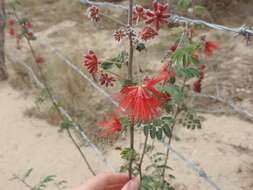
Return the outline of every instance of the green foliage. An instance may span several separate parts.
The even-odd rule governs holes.
[[[194,55],[195,52],[201,48],[201,44],[197,43],[193,43],[186,47],[177,49],[173,55],[171,57],[172,62],[177,65],[185,66],[191,64],[198,64],[199,61],[198,60]]]
[[[187,128],[188,129],[192,129],[192,130],[196,129],[200,129],[202,128],[201,119],[197,114],[192,111],[187,111],[183,112],[180,116],[180,118],[179,122],[182,126]]]
[[[48,100],[49,95],[47,90],[44,88],[40,91],[40,92],[38,96],[36,97],[35,102],[36,104],[40,104],[43,103],[47,98]]]
[[[60,128],[61,130],[68,129],[72,127],[73,127],[73,122],[69,120],[69,119],[65,117],[61,123],[60,124]]]
[[[186,78],[187,79],[198,77],[199,77],[199,70],[195,68],[189,67],[187,67],[175,66],[174,69],[177,75],[177,76]]]
[[[50,184],[48,183],[52,183],[51,182],[56,180],[56,176],[54,175],[51,175],[47,176],[41,179],[41,180],[38,185],[34,186],[33,189],[36,190],[42,190],[46,189],[46,187]]]
[[[126,62],[128,58],[128,53],[125,51],[121,51],[117,56],[107,60],[102,63],[101,66],[104,70],[108,70],[113,68],[113,66],[115,66],[120,69],[125,62],[126,64]]]
[[[24,180],[30,176],[33,170],[33,168],[29,168],[31,169],[28,169],[26,173],[23,175],[22,179]]]
[[[138,43],[136,46],[136,50],[138,50],[140,52],[144,50],[146,50],[145,44],[143,43]]]
[[[152,189],[155,190],[162,189],[162,185],[166,190],[174,190],[174,189],[166,179],[163,181],[162,177],[163,170],[173,170],[172,168],[166,165],[164,165],[166,157],[166,154],[161,152],[156,152],[149,157],[151,162],[151,164],[146,167],[145,170],[145,174],[146,174],[143,178],[142,182],[141,187],[142,190],[148,190]],[[172,175],[170,174],[165,177],[172,179],[176,178]]]
[[[185,95],[181,88],[179,86],[173,85],[169,86],[165,85],[164,86],[162,85],[158,85],[157,88],[159,91],[169,93],[171,96],[173,102],[179,105],[181,105],[183,102]]]
[[[152,122],[146,124],[142,124],[142,125],[144,132],[145,136],[149,136],[148,135],[152,138],[151,139],[163,140],[161,139],[165,136],[170,138],[171,136],[171,128],[170,128],[173,121],[172,117],[168,115],[164,116],[160,117],[162,118],[157,119]]]
[[[137,154],[137,153],[134,149],[128,148],[126,148],[122,150],[121,154],[120,154],[122,159],[126,160],[130,160],[131,158],[134,159],[136,158]]]

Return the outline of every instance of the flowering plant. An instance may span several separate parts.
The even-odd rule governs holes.
[[[107,88],[115,87],[120,89],[116,95],[119,104],[119,108],[116,113],[111,113],[107,121],[101,121],[96,124],[101,127],[100,139],[124,130],[123,126],[127,125],[130,137],[130,145],[121,152],[121,157],[127,162],[121,168],[122,171],[128,171],[130,179],[133,176],[139,176],[141,181],[141,189],[165,189],[170,190],[174,189],[171,182],[174,176],[169,173],[168,159],[170,152],[168,148],[165,152],[154,152],[154,148],[148,144],[150,139],[164,142],[170,145],[172,141],[175,127],[181,125],[189,129],[197,129],[201,128],[201,122],[200,118],[194,110],[188,104],[187,99],[191,92],[200,93],[202,89],[202,83],[205,77],[205,62],[214,52],[219,47],[217,43],[207,40],[206,37],[197,38],[193,38],[194,30],[186,24],[184,29],[174,43],[168,46],[159,69],[151,76],[145,76],[139,67],[136,72],[134,69],[134,51],[138,50],[140,55],[149,48],[147,42],[158,38],[161,29],[170,23],[171,12],[168,5],[153,1],[153,5],[151,10],[145,8],[140,5],[133,6],[133,1],[129,0],[128,24],[121,24],[122,26],[114,32],[113,37],[116,42],[119,43],[127,39],[129,43],[129,49],[120,52],[115,56],[108,59],[104,59],[98,56],[95,50],[90,50],[84,53],[83,66],[92,77],[94,81]],[[40,71],[41,64],[45,62],[44,58],[36,54],[29,41],[36,39],[32,31],[32,24],[28,19],[20,18],[14,14],[14,19],[11,18],[7,21],[9,34],[17,39],[17,48],[21,48],[21,40],[26,39],[31,49],[34,58]],[[142,152],[138,152],[135,148],[135,128],[142,129],[145,138]],[[88,8],[88,18],[94,22],[100,22],[103,15],[98,7],[92,6]],[[121,70],[127,70],[127,77],[121,76],[111,70],[114,68]],[[62,124],[62,128],[67,129],[72,125],[67,118]],[[144,163],[144,157],[148,157],[150,161],[148,165]],[[46,84],[47,92],[51,97],[49,89]]]
[[[142,77],[143,71],[140,75],[140,69],[134,72],[133,67],[134,48],[141,54],[143,50],[148,49],[147,41],[149,41],[159,37],[159,33],[162,28],[170,23],[171,12],[168,5],[153,1],[153,6],[152,10],[146,9],[140,5],[133,6],[133,1],[129,0],[128,24],[121,27],[112,35],[117,42],[121,42],[128,37],[129,45],[129,50],[120,52],[117,56],[104,61],[100,58],[91,49],[84,57],[84,66],[95,80],[99,79],[101,85],[107,87],[116,86],[120,88],[119,93],[115,96],[119,102],[120,114],[113,113],[111,120],[97,123],[103,130],[99,137],[105,137],[123,130],[123,121],[128,120],[127,125],[130,136],[130,146],[121,151],[121,156],[127,163],[121,167],[122,171],[128,170],[130,179],[132,175],[140,177],[141,183],[141,189],[174,189],[171,184],[171,180],[174,176],[169,174],[170,167],[168,165],[169,149],[164,153],[161,152],[149,153],[150,149],[148,143],[149,139],[155,139],[171,144],[173,136],[173,131],[176,125],[181,125],[190,129],[201,128],[201,122],[200,118],[194,110],[187,105],[187,98],[190,92],[200,93],[202,81],[204,80],[205,66],[206,59],[213,54],[215,50],[219,47],[217,43],[211,41],[207,41],[205,37],[197,38],[193,38],[194,30],[186,25],[179,37],[166,51],[166,55],[162,59],[162,63],[159,70],[152,76],[148,76]],[[142,129],[145,139],[142,153],[137,152],[134,146],[135,142],[134,136],[136,128]],[[92,6],[88,9],[88,16],[91,21],[99,22],[102,14],[99,8]],[[120,77],[111,71],[114,66],[120,69],[125,69],[129,72],[127,78]],[[143,164],[144,157],[149,154],[150,164],[143,169]],[[138,73],[135,77],[134,73]]]

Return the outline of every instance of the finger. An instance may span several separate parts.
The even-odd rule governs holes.
[[[116,184],[118,185],[112,185],[108,186],[103,190],[121,190],[122,188],[125,184]]]
[[[122,189],[123,190],[138,190],[140,185],[140,183],[138,179],[136,178],[135,178],[131,180],[125,185],[124,186]]]
[[[129,180],[129,176],[126,174],[119,174],[111,173],[107,173],[106,175],[105,173],[101,179],[101,181],[103,177],[103,181],[106,181],[106,183],[109,187],[111,185],[122,184],[126,184]]]

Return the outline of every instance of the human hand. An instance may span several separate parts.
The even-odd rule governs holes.
[[[137,178],[133,178],[133,179],[129,181],[129,178],[127,174],[123,174],[107,173],[103,173],[105,174],[100,174],[88,180],[86,183],[79,187],[73,190],[138,190],[139,188],[139,181]]]

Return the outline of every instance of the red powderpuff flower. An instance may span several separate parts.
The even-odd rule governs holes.
[[[84,55],[84,61],[83,65],[87,68],[88,72],[92,74],[93,75],[95,75],[98,71],[98,65],[102,62],[98,61],[96,54],[91,50],[89,50],[87,54]]]
[[[9,35],[11,36],[15,36],[16,34],[16,32],[14,28],[12,27],[11,26],[8,30]]]
[[[210,41],[206,41],[205,44],[204,48],[204,52],[206,56],[210,56],[213,55],[214,51],[218,49],[219,48],[219,44],[215,42]]]
[[[106,137],[113,134],[121,131],[122,130],[122,126],[120,120],[115,116],[117,115],[113,114],[110,121],[106,121],[97,123],[97,125],[103,128],[105,128],[105,130],[101,133],[98,135],[101,137]]]
[[[175,52],[176,51],[178,47],[178,43],[176,43],[174,44],[169,47],[169,51],[171,52]]]
[[[133,20],[136,21],[137,24],[141,19],[146,19],[146,10],[141,6],[135,6],[133,10]]]
[[[159,74],[160,75],[156,77],[155,76],[156,80],[165,82],[169,80],[171,80],[169,79],[176,76],[176,73],[175,72],[170,70],[169,65],[170,64],[164,64],[160,70]]]
[[[193,88],[194,92],[199,93],[201,93],[202,87],[202,83],[201,85],[202,80],[200,79],[196,81],[193,83]]]
[[[41,64],[45,63],[45,59],[43,57],[39,56],[40,57],[37,57],[35,61],[37,64]]]
[[[146,41],[153,38],[157,35],[158,35],[158,32],[152,28],[147,26],[148,27],[146,27],[141,31],[139,35],[142,40]]]
[[[119,42],[120,41],[125,37],[126,37],[126,32],[124,28],[122,28],[118,29],[118,30],[114,32],[113,37],[114,35],[115,40]]]
[[[111,86],[112,88],[114,86],[114,82],[117,80],[113,79],[115,78],[110,76],[106,73],[101,73],[100,77],[99,81],[100,79],[100,84],[103,85],[105,85],[107,87]]]
[[[13,27],[15,24],[16,23],[14,19],[9,19],[7,22],[9,26]]]
[[[151,120],[152,120],[160,115],[161,107],[163,105],[165,96],[164,95],[164,94],[160,92],[153,87],[158,81],[152,80],[150,80],[147,84],[140,86],[129,86],[125,87],[121,90],[119,98],[120,106],[122,108],[123,108],[130,118],[135,122],[147,122]]]
[[[99,12],[100,14],[100,9],[99,8],[95,6],[92,6],[87,9],[88,14],[88,18],[92,21],[97,22],[100,20],[100,16]]]
[[[147,14],[146,12],[147,18],[145,22],[147,24],[151,24],[155,25],[157,31],[158,30],[159,30],[161,25],[166,24],[168,23],[168,19],[170,16],[168,9],[168,4],[166,4],[164,5],[156,1],[153,2],[153,6],[154,10],[153,11],[149,10],[148,9]]]
[[[29,20],[28,22],[26,22],[24,26],[26,27],[24,28],[30,29],[34,26],[32,24]]]

